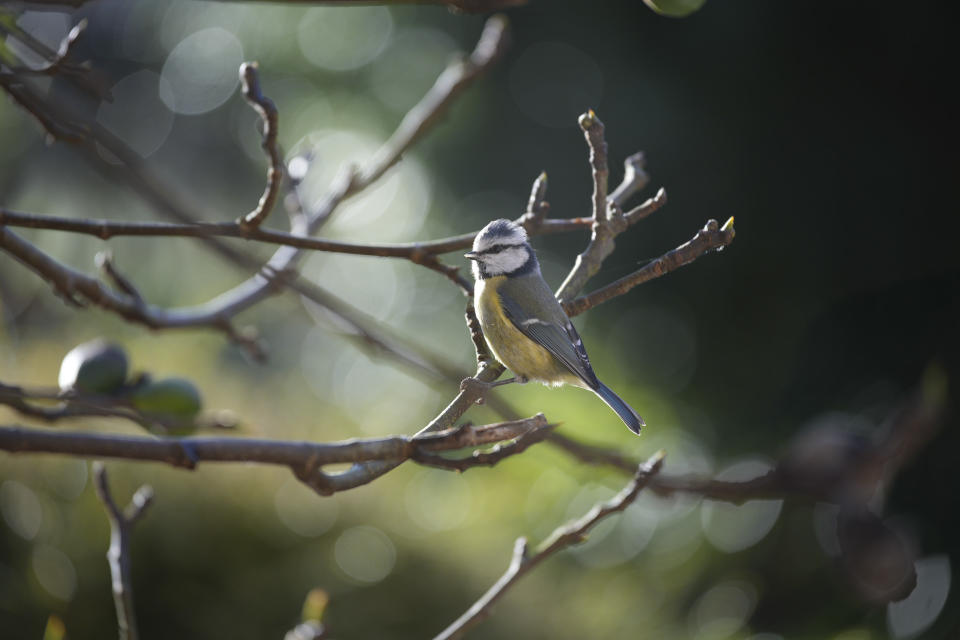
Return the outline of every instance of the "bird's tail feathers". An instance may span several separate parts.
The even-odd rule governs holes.
[[[597,395],[619,416],[630,430],[638,435],[645,423],[641,416],[628,404],[603,383],[598,381],[598,385],[594,390]]]

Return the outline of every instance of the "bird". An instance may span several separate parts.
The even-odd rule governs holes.
[[[486,225],[475,238],[470,252],[463,255],[472,261],[472,271],[475,279],[474,306],[487,345],[495,358],[514,373],[514,378],[497,382],[493,386],[513,382],[524,383],[531,380],[550,386],[572,385],[593,391],[617,414],[631,431],[638,435],[645,423],[636,411],[597,378],[579,334],[542,276],[538,260],[523,227],[507,219],[497,219]]]

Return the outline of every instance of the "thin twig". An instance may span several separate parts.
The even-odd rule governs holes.
[[[617,187],[609,196],[611,200],[621,207],[636,193],[645,188],[649,182],[649,175],[645,172],[646,162],[645,154],[642,152],[638,152],[624,159],[624,176],[622,182]]]
[[[420,256],[424,257],[459,251],[470,247],[478,231],[433,240],[399,243],[360,243],[311,237],[300,234],[260,228],[246,229],[236,222],[211,223],[207,222],[181,223],[116,221],[100,219],[85,219],[17,212],[0,207],[0,225],[15,227],[65,231],[98,237],[103,240],[123,236],[154,237],[214,237],[235,238],[323,252],[398,258],[414,261]],[[527,227],[531,235],[587,230],[592,224],[591,218],[546,219],[533,226],[525,215],[516,220]],[[652,202],[642,209],[638,207],[637,212],[651,213]]]
[[[256,208],[241,219],[238,224],[245,229],[257,228],[273,210],[284,174],[283,165],[277,145],[278,127],[278,111],[275,103],[261,92],[257,62],[246,62],[241,65],[239,70],[243,98],[259,113],[262,123],[262,147],[269,161],[266,186]]]
[[[582,289],[587,280],[595,274],[602,262],[614,249],[613,238],[615,233],[609,226],[607,191],[609,174],[607,156],[607,146],[604,136],[604,125],[592,110],[581,115],[578,121],[588,145],[589,151],[589,159],[593,181],[592,212],[592,235],[587,248],[577,256],[573,267],[555,295],[563,304]]]
[[[489,615],[491,608],[513,584],[547,558],[566,548],[584,542],[586,533],[598,522],[611,514],[623,511],[634,501],[641,491],[659,471],[662,466],[664,455],[662,450],[638,467],[632,480],[623,490],[606,502],[595,505],[584,515],[559,527],[538,546],[530,556],[526,538],[517,538],[509,567],[497,582],[460,617],[433,639],[435,640],[452,640],[459,638]]]
[[[109,489],[107,473],[103,463],[94,462],[94,476],[96,493],[105,506],[110,524],[111,534],[110,545],[106,554],[111,572],[113,593],[117,615],[120,640],[137,640],[138,636],[134,606],[132,581],[131,536],[133,527],[153,501],[153,489],[145,485],[139,488],[132,497],[131,502],[125,510],[121,510],[114,500]]]
[[[142,297],[125,290],[118,291],[91,277],[53,258],[4,226],[0,225],[0,247],[48,282],[60,296],[77,304],[89,302],[114,313],[128,321],[144,325],[152,329],[209,327],[226,333],[233,341],[246,348],[254,358],[264,359],[264,353],[257,341],[234,329],[230,319],[235,312],[229,309],[215,308],[205,313],[184,313],[180,310],[163,308],[145,303]],[[124,289],[135,291],[132,284],[124,278],[125,284]]]
[[[722,249],[733,241],[735,234],[732,217],[721,229],[716,220],[709,220],[706,224],[692,239],[650,262],[642,268],[597,290],[566,303],[564,307],[569,316],[575,315],[613,298],[623,294],[638,285],[666,274],[683,266],[710,252]]]
[[[489,451],[476,450],[468,457],[449,458],[420,449],[413,455],[411,459],[421,464],[451,470],[462,471],[475,466],[494,466],[503,460],[514,455],[521,453],[534,444],[543,441],[556,425],[551,423],[529,430],[511,442],[495,444]]]

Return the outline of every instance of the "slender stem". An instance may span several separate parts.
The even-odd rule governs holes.
[[[564,305],[568,315],[575,315],[613,298],[624,294],[638,285],[666,274],[694,261],[699,257],[728,245],[733,241],[735,234],[731,221],[721,229],[716,220],[709,220],[706,224],[692,239],[648,263],[644,267],[589,294],[577,298]]]
[[[120,640],[137,640],[139,636],[136,621],[133,597],[131,547],[131,536],[133,527],[153,501],[153,490],[148,486],[142,486],[134,495],[128,508],[122,511],[113,499],[109,487],[106,469],[102,463],[94,462],[94,483],[96,492],[106,509],[111,531],[111,538],[107,556],[112,578],[112,587],[117,615],[119,635]]]
[[[243,97],[260,115],[263,127],[262,136],[262,146],[269,162],[265,189],[255,209],[242,218],[238,224],[243,228],[257,228],[273,210],[280,189],[280,185],[284,174],[283,165],[277,145],[278,127],[278,110],[273,101],[261,92],[257,63],[244,62],[239,69]]]
[[[661,451],[639,466],[631,482],[607,502],[597,504],[581,517],[559,527],[536,548],[534,554],[530,555],[526,539],[522,537],[516,541],[508,569],[489,590],[485,593],[460,617],[434,638],[434,640],[454,640],[461,637],[488,616],[493,605],[523,576],[549,557],[570,546],[583,542],[588,531],[601,520],[612,514],[625,510],[635,499],[661,468],[665,454]]]
[[[204,223],[134,222],[75,218],[17,212],[0,207],[0,226],[56,230],[94,236],[104,240],[122,236],[157,237],[215,237],[234,238],[324,252],[409,259],[413,261],[469,248],[478,230],[435,240],[401,243],[359,243],[311,237],[300,234],[260,228],[250,228],[236,222]],[[531,233],[533,235],[590,229],[591,218],[567,218],[542,220]]]

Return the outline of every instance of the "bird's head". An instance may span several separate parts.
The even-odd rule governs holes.
[[[524,274],[538,267],[533,248],[528,244],[526,231],[520,226],[506,219],[499,219],[491,222],[479,232],[474,241],[472,250],[464,256],[474,261],[473,270],[474,276],[478,280],[501,275],[514,276]]]

